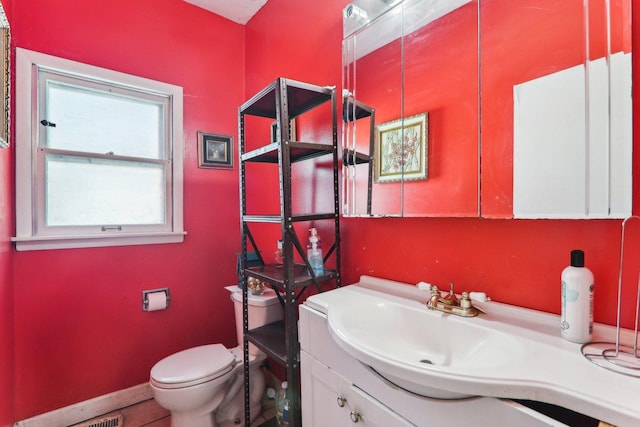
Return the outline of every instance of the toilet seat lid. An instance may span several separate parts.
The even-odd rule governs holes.
[[[169,386],[184,386],[196,384],[208,381],[219,377],[231,371],[235,364],[235,357],[228,349],[221,344],[212,344],[187,349],[171,355],[163,359],[154,365],[150,374],[152,380],[156,383],[160,383]]]

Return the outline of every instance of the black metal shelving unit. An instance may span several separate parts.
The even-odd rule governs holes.
[[[244,283],[243,290],[244,335],[245,419],[250,426],[249,387],[249,343],[253,344],[285,368],[288,383],[289,413],[289,427],[301,427],[299,342],[297,329],[298,305],[306,289],[310,287],[321,293],[325,282],[341,285],[340,262],[339,197],[336,95],[334,87],[318,86],[284,78],[279,78],[239,107],[239,153],[240,185],[241,247],[241,279]],[[333,210],[326,212],[296,213],[292,209],[292,164],[303,162],[322,156],[330,156],[333,173]],[[247,214],[247,175],[251,173],[246,166],[251,163],[269,163],[275,165],[279,174],[280,212],[276,214]],[[284,320],[249,330],[247,280],[249,276],[262,280],[275,290],[284,309]],[[269,265],[247,268],[247,255],[250,243],[254,251],[259,251],[251,230],[256,227],[266,227],[279,225],[283,243],[284,262],[282,266]],[[301,239],[296,235],[296,224],[315,223],[327,220],[335,232],[333,245],[324,248],[325,271],[322,275],[316,276],[310,267],[306,254],[306,235]],[[295,141],[290,129],[291,121],[326,103],[330,103],[331,141],[307,142]],[[249,116],[257,116],[276,120],[275,141],[271,141],[247,152],[245,120]],[[327,263],[335,267],[327,269]]]
[[[369,118],[369,138],[369,149],[368,153],[362,153],[352,149],[345,149],[343,152],[343,164],[346,166],[354,166],[364,164],[368,164],[367,207],[367,215],[372,215],[372,193],[374,158],[375,112],[374,108],[362,102],[356,100],[351,96],[345,96],[343,99],[343,122],[348,123],[353,123],[361,119]]]

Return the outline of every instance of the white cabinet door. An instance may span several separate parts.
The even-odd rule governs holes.
[[[393,427],[414,426],[414,425],[391,410],[367,394],[362,390],[355,386],[351,386],[348,395],[347,399],[348,414],[350,423],[343,425],[350,425],[357,423],[355,427],[359,426],[376,427]]]
[[[414,425],[398,415],[363,391],[305,352],[301,350],[301,380],[302,424],[306,427],[349,427],[405,427]]]
[[[341,388],[344,380],[336,373],[315,359],[305,352],[301,350],[301,393],[302,415],[302,425],[306,427],[340,426],[344,425],[344,412],[340,406],[341,402],[337,399],[344,398]]]

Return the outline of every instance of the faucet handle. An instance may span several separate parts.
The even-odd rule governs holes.
[[[491,297],[487,296],[485,292],[469,292],[469,296],[471,300],[480,302],[484,302],[491,301]]]
[[[450,282],[450,290],[448,294],[446,296],[442,298],[442,302],[446,304],[453,305],[455,305],[458,301],[458,299],[455,294],[454,289],[454,282]]]
[[[469,296],[469,292],[465,291],[461,293],[462,297],[460,301],[460,307],[464,309],[468,309],[468,308],[472,307],[472,305],[471,300]]]
[[[422,281],[421,281],[416,284],[417,289],[423,291],[430,291],[432,286],[433,286],[432,284]]]
[[[437,285],[431,285],[430,290],[430,297],[428,301],[427,300],[427,305],[430,309],[434,309],[436,307],[441,296],[440,291]]]

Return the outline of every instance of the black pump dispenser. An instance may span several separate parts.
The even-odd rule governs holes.
[[[584,252],[581,250],[576,249],[571,251],[571,264],[569,264],[573,267],[583,267],[585,266],[584,259]]]

